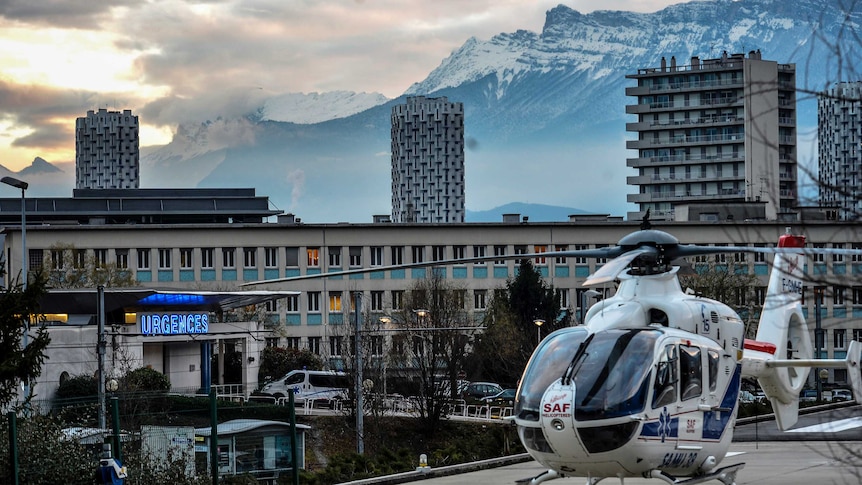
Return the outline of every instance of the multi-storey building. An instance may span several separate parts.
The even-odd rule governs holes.
[[[818,96],[819,201],[821,206],[838,208],[838,216],[843,220],[857,220],[862,212],[862,149],[860,145],[862,139],[862,82],[840,82]]]
[[[607,247],[638,228],[636,223],[604,218],[574,216],[569,222],[539,223],[509,222],[460,224],[307,224],[285,215],[275,222],[229,220],[209,223],[162,218],[163,223],[118,223],[122,217],[100,218],[92,223],[68,224],[71,215],[48,222],[34,212],[28,219],[26,242],[31,272],[58,259],[50,256],[57,244],[73,245],[82,256],[75,261],[92,260],[114,265],[130,273],[143,288],[229,291],[256,281],[457,258]],[[355,310],[349,299],[353,292],[361,292],[363,314],[374,320],[399,314],[409,289],[432,270],[413,268],[251,286],[260,289],[297,292],[267,305],[263,328],[255,329],[257,339],[266,344],[308,349],[337,366],[348,350],[349,334]],[[862,340],[862,281],[852,276],[862,274],[862,257],[818,254],[808,261],[803,303],[813,332],[815,317],[820,320],[827,336],[818,352],[822,357],[843,358],[851,339]],[[744,221],[657,223],[656,228],[670,232],[686,243],[709,245],[737,244],[771,246],[786,232],[786,223],[775,221]],[[517,274],[517,262],[509,260],[444,266],[437,271],[462,292],[464,317],[480,323],[496,290]],[[595,302],[584,297],[583,280],[607,261],[575,257],[535,257],[533,264],[560,296],[563,305],[578,322],[583,307]],[[854,222],[812,221],[793,227],[794,233],[806,234],[810,247],[859,249],[860,224]],[[755,293],[762,303],[770,259],[762,254],[716,255],[715,260],[724,269],[758,275],[762,280]],[[193,349],[192,337],[173,336],[159,340],[149,338],[140,351],[156,361]],[[15,277],[16,255],[22,254],[20,227],[10,223],[21,207],[12,205],[10,217],[5,223],[5,253],[13,266],[7,278]],[[128,321],[107,321],[122,334],[135,334]],[[830,371],[830,382],[847,383],[841,369]],[[613,282],[597,290],[610,296],[614,291]],[[264,209],[249,209],[260,216],[268,216]],[[0,199],[0,208],[14,199]],[[77,270],[51,267],[50,271]],[[230,345],[231,336],[221,336]],[[732,306],[747,303],[734,300]],[[382,353],[386,346],[375,346]]]
[[[418,96],[406,98],[406,103],[392,107],[391,119],[391,154],[392,222],[400,223],[405,222],[438,223],[464,222],[465,215],[464,142],[464,111],[462,102],[449,102],[446,97],[428,98]]]
[[[139,187],[139,126],[138,117],[132,114],[131,110],[125,110],[121,112],[99,109],[98,112],[88,111],[86,117],[76,118],[76,188],[105,189],[126,189]]]
[[[626,88],[626,94],[636,98],[636,104],[626,106],[626,113],[637,115],[637,121],[627,124],[627,130],[637,134],[637,139],[627,141],[627,148],[638,151],[636,157],[627,160],[628,166],[638,169],[637,175],[628,177],[628,184],[638,187],[637,193],[628,195],[628,202],[638,204],[639,211],[628,214],[628,219],[639,219],[648,208],[654,219],[676,220],[675,207],[684,204],[721,204],[735,202],[764,202],[766,219],[773,220],[797,205],[797,196],[795,65],[763,60],[759,51],[751,51],[747,57],[743,54],[724,55],[720,58],[703,60],[693,56],[689,65],[679,65],[673,56],[668,64],[664,57],[659,67],[641,69],[625,77],[636,80],[637,86]]]

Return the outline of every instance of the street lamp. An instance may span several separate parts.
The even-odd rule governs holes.
[[[0,182],[21,189],[21,222],[22,242],[22,285],[25,290],[27,286],[27,278],[28,266],[26,244],[26,221],[25,198],[25,192],[29,185],[28,183],[12,177],[6,176],[1,178]]]
[[[537,326],[537,347],[541,341],[541,326],[546,322],[542,319],[536,319],[532,322]]]
[[[26,291],[28,278],[28,263],[26,243],[26,217],[25,192],[29,185],[27,182],[12,177],[6,176],[1,178],[0,182],[21,189],[21,234],[22,256],[21,269],[22,279],[22,288]],[[28,345],[29,323],[29,314],[24,319],[24,331],[22,337],[22,347],[26,349]],[[23,391],[26,400],[30,393],[29,382],[25,380]]]

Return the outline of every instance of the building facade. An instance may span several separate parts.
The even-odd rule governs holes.
[[[626,107],[626,112],[637,116],[637,121],[627,123],[627,131],[637,133],[637,139],[627,141],[627,148],[638,151],[636,156],[627,160],[628,166],[637,169],[637,175],[628,177],[628,184],[636,187],[638,192],[628,195],[628,202],[637,204],[640,209],[627,217],[637,221],[648,208],[653,219],[679,220],[674,209],[676,205],[694,203],[765,202],[766,220],[774,220],[797,205],[797,175],[795,66],[762,59],[759,51],[751,51],[747,57],[743,54],[724,55],[720,58],[703,60],[693,56],[689,65],[679,65],[673,56],[668,64],[664,57],[659,67],[639,69],[637,73],[625,76],[636,81],[638,85],[626,88],[626,94],[635,98],[636,102]]]
[[[72,243],[78,250],[131,272],[140,287],[226,291],[244,288],[246,283],[354,269],[468,257],[596,248],[614,245],[624,236],[638,229],[636,223],[613,221],[577,221],[549,223],[401,224],[302,224],[285,217],[279,222],[206,224],[115,224],[93,225],[45,224],[28,227],[26,239],[31,271],[50,261],[50,251],[59,242]],[[362,313],[374,322],[402,311],[406,292],[431,273],[426,267],[253,285],[254,289],[300,292],[266,305],[263,325],[257,332],[256,341],[265,345],[309,349],[337,368],[349,352],[351,326],[356,314],[350,298],[356,291],[362,295]],[[808,261],[803,304],[812,333],[818,319],[827,335],[818,355],[843,359],[851,339],[862,340],[862,257],[819,254]],[[511,259],[440,267],[437,271],[460,291],[465,319],[478,323],[483,319],[495,291],[516,275],[517,263]],[[787,227],[783,222],[724,222],[717,223],[695,222],[657,224],[655,228],[670,232],[685,244],[774,246]],[[607,261],[583,258],[536,258],[533,264],[560,296],[564,307],[577,322],[583,309],[595,301],[584,300],[583,280]],[[806,235],[810,247],[861,249],[862,224],[814,221],[793,226],[793,233]],[[715,256],[716,263],[725,269],[757,275],[761,282],[755,293],[762,299],[770,269],[769,258],[761,253]],[[173,350],[153,339],[143,338],[139,352],[155,361],[184,352],[181,341],[188,340],[188,351],[199,347],[192,337],[166,336]],[[22,252],[20,229],[9,225],[5,230],[6,256],[11,259]],[[130,322],[107,322],[118,327],[117,335],[138,334]],[[830,382],[846,384],[846,375],[840,370],[830,370]],[[595,290],[610,296],[616,287],[610,283]],[[167,368],[182,373],[191,360]],[[374,345],[383,359],[387,345]],[[246,356],[252,350],[235,345]],[[68,271],[76,268],[53,268],[49,271]]]
[[[407,103],[393,106],[391,116],[391,160],[392,222],[448,223],[465,222],[465,195],[464,114],[463,103],[449,102],[446,97],[428,98],[418,96],[405,98]]]
[[[857,220],[862,212],[862,146],[862,119],[862,81],[838,83],[818,96],[818,120],[819,202],[821,206],[837,208],[839,218],[843,220]]]
[[[76,118],[76,189],[127,189],[139,187],[139,124],[138,117],[132,114],[131,110],[111,111],[99,108],[98,112],[88,111],[86,116]]]

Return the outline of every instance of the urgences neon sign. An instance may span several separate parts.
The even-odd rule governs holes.
[[[145,335],[172,335],[195,334],[206,334],[208,331],[209,317],[208,313],[178,312],[174,313],[147,313],[139,314],[139,321],[141,333]]]

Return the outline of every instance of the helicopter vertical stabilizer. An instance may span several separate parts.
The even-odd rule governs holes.
[[[768,361],[783,360],[809,360],[813,354],[812,344],[801,306],[803,287],[803,268],[805,264],[805,255],[796,253],[780,252],[775,255],[772,269],[755,341],[746,340],[743,361],[743,375],[756,377],[759,384],[771,402],[779,429],[784,430],[794,425],[798,417],[798,396],[808,377],[809,368],[789,366],[775,367],[768,365]],[[779,239],[778,248],[802,248],[805,243],[804,236],[794,236],[787,234]]]

